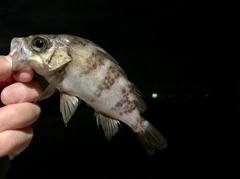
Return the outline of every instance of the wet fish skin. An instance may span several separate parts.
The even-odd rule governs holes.
[[[57,88],[60,92],[60,110],[66,125],[82,100],[95,109],[95,115],[98,128],[101,124],[108,141],[114,136],[119,129],[120,121],[128,125],[133,131],[136,136],[150,155],[154,154],[156,148],[160,150],[164,148],[168,145],[165,139],[159,131],[148,121],[141,117],[140,113],[144,112],[146,108],[145,102],[142,99],[139,91],[134,84],[129,81],[124,71],[118,64],[116,60],[104,50],[89,40],[67,34],[57,35],[38,34],[27,37],[13,38],[11,44],[10,55],[13,59],[13,71],[17,71],[23,68],[30,67],[49,82],[49,86],[44,91],[38,100],[42,100],[51,96]]]

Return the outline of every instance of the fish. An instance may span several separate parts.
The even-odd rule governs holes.
[[[166,139],[148,120],[144,119],[141,115],[147,108],[146,104],[143,99],[140,91],[133,83],[129,81],[127,76],[116,60],[111,55],[98,45],[87,39],[68,34],[38,34],[25,37],[16,37],[11,40],[10,51],[9,56],[12,56],[12,70],[15,72],[28,67],[32,68],[35,72],[44,78],[48,83],[47,87],[36,101],[44,100],[49,97],[58,89],[60,93],[60,111],[65,124],[67,124],[82,101],[95,110],[94,113],[98,129],[101,124],[105,136],[110,141],[114,135],[118,132],[121,125],[120,121],[130,127],[135,135],[149,155],[153,155],[156,149],[161,150],[168,146]]]

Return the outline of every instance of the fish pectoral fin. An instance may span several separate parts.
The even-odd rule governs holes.
[[[49,97],[55,92],[57,86],[61,79],[61,73],[57,73],[56,75],[52,80],[47,87],[35,102],[38,101],[40,101]]]
[[[60,110],[62,114],[63,119],[65,124],[67,125],[68,122],[72,116],[75,112],[78,106],[80,105],[81,101],[80,99],[74,96],[66,95],[68,94],[61,93],[60,96]]]
[[[101,124],[106,138],[110,141],[113,136],[117,133],[119,129],[118,125],[121,126],[120,122],[118,121],[120,120],[116,120],[109,117],[107,117],[97,112],[95,112],[96,120],[98,129]]]

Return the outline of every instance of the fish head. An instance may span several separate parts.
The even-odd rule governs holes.
[[[59,71],[65,67],[67,63],[71,61],[71,57],[68,55],[68,51],[67,40],[62,38],[57,35],[43,35],[32,35],[28,37],[13,38],[11,42],[10,52],[9,55],[13,58],[12,65],[13,71],[18,71],[24,68],[30,67],[35,70],[38,74],[43,75],[49,75],[53,74],[58,71]]]

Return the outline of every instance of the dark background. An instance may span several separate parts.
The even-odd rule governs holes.
[[[51,1],[13,0],[0,2],[0,53],[6,56],[9,52],[10,44],[12,37],[22,37],[34,34],[71,34],[88,39],[99,45],[114,57],[125,71],[130,81],[139,87],[148,106],[143,116],[153,124],[166,138],[169,145],[166,149],[156,152],[154,156],[149,156],[138,142],[133,133],[126,125],[122,124],[122,127],[110,143],[105,139],[102,129],[97,129],[96,122],[93,117],[94,111],[82,103],[66,128],[59,112],[59,94],[55,93],[52,97],[40,102],[42,113],[40,119],[33,125],[35,133],[33,140],[29,147],[11,162],[12,166],[8,173],[8,178],[14,178],[18,176],[29,176],[33,178],[37,176],[67,176],[102,175],[116,177],[121,175],[125,177],[143,175],[162,177],[174,175],[183,176],[196,176],[211,170],[212,158],[212,152],[209,146],[212,139],[210,133],[213,121],[212,100],[214,91],[213,78],[213,63],[206,54],[207,44],[204,40],[205,29],[201,24],[200,14],[196,5],[192,5],[187,1],[174,0],[156,1],[151,0],[127,1],[93,0]],[[151,93],[158,93],[160,98],[152,99]]]

